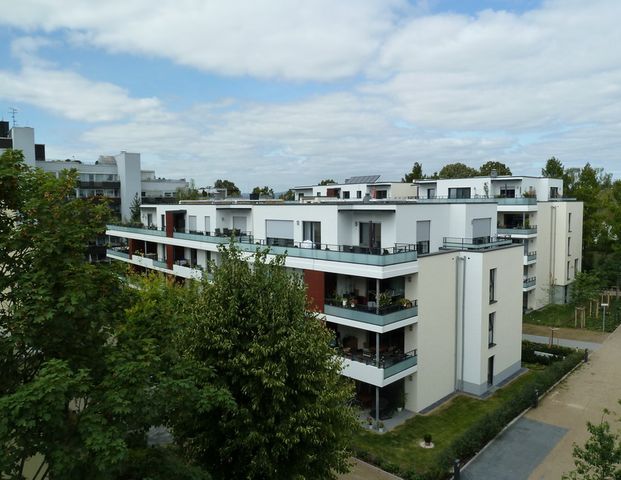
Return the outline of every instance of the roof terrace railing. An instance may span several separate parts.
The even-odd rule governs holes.
[[[492,236],[484,236],[480,237],[471,238],[449,237],[443,237],[443,249],[480,250],[490,249],[512,244],[512,239],[501,238]]]

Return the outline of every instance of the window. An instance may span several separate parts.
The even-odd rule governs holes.
[[[146,192],[144,191],[142,191],[141,194],[142,197],[146,197]]]
[[[194,215],[190,215],[189,218],[189,232],[193,233],[197,231],[197,217]]]
[[[469,187],[459,187],[457,188],[449,188],[449,198],[456,199],[471,198],[471,188]]]
[[[495,312],[493,312],[489,314],[488,327],[488,347],[492,347],[495,346],[494,337]]]
[[[490,269],[489,280],[489,303],[495,303],[496,301],[495,291],[496,271],[497,269],[493,268],[495,269]]]
[[[559,196],[558,187],[550,187],[550,198],[558,198]]]
[[[579,273],[579,259],[576,258],[574,261],[574,275],[577,275],[575,274]]]
[[[317,222],[303,221],[303,239],[304,247],[310,247],[321,248],[321,222]]]
[[[348,191],[344,191],[342,192],[343,194],[343,199],[350,199],[350,192]]]
[[[573,231],[571,229],[571,220],[572,214],[570,213],[572,212],[568,213],[568,232],[569,232]]]
[[[381,223],[365,222],[360,222],[359,235],[359,245],[362,247],[366,247],[372,250],[379,250],[381,246]]]
[[[430,229],[430,220],[424,221],[416,221],[416,232],[417,250],[418,254],[424,254],[429,253]]]
[[[362,199],[362,193],[360,190],[356,192],[356,198],[360,199],[361,197]]]
[[[567,255],[570,256],[571,254],[571,239],[572,238],[568,237],[567,242]]]
[[[278,220],[266,219],[266,240],[268,245],[272,246],[293,246],[294,232],[294,222],[291,220]]]
[[[210,224],[210,216],[205,216],[204,219],[204,231],[206,235],[209,235],[211,231]]]
[[[377,190],[376,193],[375,198],[378,199],[386,199],[387,197],[387,190]]]
[[[171,192],[164,192],[164,197],[171,198],[169,197],[173,197],[173,193]]]
[[[570,261],[567,261],[567,280],[570,280],[571,279],[570,270]]]
[[[436,189],[434,188],[429,188],[427,191],[427,198],[431,199],[435,199],[436,197]]]
[[[510,188],[512,189],[506,188],[501,188],[500,191],[500,196],[506,198],[515,198],[515,188]]]
[[[148,213],[147,216],[147,226],[150,227],[152,226],[153,222],[153,215],[152,213]]]

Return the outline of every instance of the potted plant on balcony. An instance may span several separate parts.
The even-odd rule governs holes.
[[[382,421],[378,421],[376,425],[379,432],[380,433],[384,433],[384,423]]]
[[[392,304],[392,297],[389,292],[385,291],[384,292],[380,292],[378,298],[380,308],[388,306]]]
[[[413,305],[412,301],[406,298],[401,298],[399,301],[400,306],[405,309],[407,308],[411,308]]]

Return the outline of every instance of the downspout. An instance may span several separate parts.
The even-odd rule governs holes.
[[[458,351],[459,315],[459,266],[461,258],[457,255],[455,259],[456,260],[455,281],[455,327],[454,356],[454,389],[455,391],[459,390],[458,375]]]
[[[556,253],[555,248],[556,226],[556,205],[551,207],[550,244],[550,266],[549,270],[550,274],[549,297],[549,303],[552,303],[553,298],[554,294],[553,292],[555,283],[555,261]]]
[[[466,271],[466,263],[467,257],[463,257],[462,280],[462,302],[461,306],[462,324],[462,337],[461,360],[461,388],[463,391],[464,381],[464,372],[465,350],[465,293]]]

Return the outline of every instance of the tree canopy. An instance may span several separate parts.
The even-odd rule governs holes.
[[[562,179],[564,172],[564,168],[561,162],[554,156],[547,160],[546,165],[541,171],[541,175],[544,177],[553,178],[557,178]]]
[[[141,221],[141,200],[138,194],[139,193],[136,193],[132,201],[132,205],[130,207],[130,212],[131,218],[130,220],[137,223]]]
[[[274,194],[273,189],[267,186],[262,187],[257,186],[253,188],[252,193],[257,195],[264,196],[272,198],[274,197]]]
[[[322,186],[334,184],[338,183],[335,180],[331,179],[324,179],[320,181],[319,185]]]
[[[287,191],[282,193],[279,197],[281,199],[285,201],[294,201],[295,199],[295,193],[292,189],[288,189]]]
[[[480,167],[479,172],[480,176],[487,176],[491,175],[492,170],[495,170],[498,175],[512,175],[510,168],[502,162],[494,161],[488,161]]]
[[[462,163],[457,162],[457,163],[448,164],[443,167],[438,174],[440,179],[461,178],[465,178],[477,176],[479,173],[477,170]]]
[[[415,162],[412,167],[412,171],[408,173],[402,178],[402,182],[412,182],[415,180],[419,180],[424,178],[422,167],[421,163]]]
[[[188,290],[188,297],[184,303],[190,306],[184,313],[189,316],[190,327],[182,333],[182,342],[191,359],[215,369],[215,384],[231,396],[234,403],[206,412],[179,412],[173,431],[180,446],[217,479],[241,478],[252,479],[306,478],[329,479],[346,470],[348,438],[356,423],[352,411],[345,404],[352,394],[351,386],[340,375],[340,365],[329,345],[333,334],[308,310],[304,284],[300,277],[285,271],[283,256],[268,262],[264,252],[257,253],[251,263],[232,244],[227,248],[221,247],[221,265],[214,266],[213,281]]]
[[[236,186],[234,182],[224,179],[219,179],[214,182],[214,188],[219,188],[226,189],[227,195],[228,196],[236,197],[241,195],[240,189]]]

